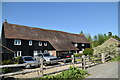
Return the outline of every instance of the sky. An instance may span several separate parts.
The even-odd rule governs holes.
[[[101,34],[99,33],[104,34],[110,32],[111,32],[115,35],[118,35],[118,3],[116,2],[3,2],[2,5],[2,21],[3,23],[4,19],[7,19],[7,22],[13,24],[26,25],[26,26],[42,28],[68,32],[71,33],[79,34],[82,31],[86,34],[90,33],[93,37],[93,35]]]

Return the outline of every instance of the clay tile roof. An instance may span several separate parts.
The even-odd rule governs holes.
[[[58,51],[74,50],[79,50],[73,46],[72,42],[75,43],[89,43],[89,42],[85,37],[84,35],[74,34],[61,31],[51,30],[39,28],[30,27],[21,25],[11,24],[6,22],[5,21],[3,25],[4,25],[5,38],[15,39],[19,39],[32,40],[45,41],[49,41],[54,48]]]

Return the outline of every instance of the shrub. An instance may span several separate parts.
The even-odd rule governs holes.
[[[7,73],[12,72],[12,69],[10,68],[3,68],[2,71],[2,73]]]
[[[86,48],[83,52],[83,54],[87,56],[88,55],[93,55],[93,49],[89,48]]]
[[[4,60],[3,62],[2,60],[2,65],[14,64],[15,64],[15,61],[9,60]]]
[[[24,63],[23,62],[22,57],[20,56],[17,57],[12,59],[17,63],[18,64]]]
[[[79,78],[80,79],[85,78],[83,77],[87,74],[86,70],[82,70],[75,67],[70,67],[70,70],[68,70],[64,71],[59,74],[52,76],[46,76],[43,78],[53,79],[57,78],[58,80],[62,79],[60,80],[65,79],[74,79]]]
[[[79,54],[74,54],[75,57],[82,57],[83,53],[77,53]]]

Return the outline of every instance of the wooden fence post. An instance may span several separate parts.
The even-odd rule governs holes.
[[[86,69],[85,64],[85,55],[82,55],[82,69]]]
[[[101,56],[102,63],[105,63],[105,53],[102,53]]]
[[[90,56],[88,56],[88,69],[91,65],[90,60]]]
[[[74,68],[75,64],[74,66],[75,59],[74,55],[71,55],[73,66]]]
[[[43,71],[43,58],[40,58],[40,61],[41,65],[40,67],[41,73],[42,78],[44,74]]]

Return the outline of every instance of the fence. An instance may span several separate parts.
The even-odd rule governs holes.
[[[34,72],[38,72],[39,78],[40,77],[41,77],[45,75],[48,75],[60,72],[65,70],[69,70],[68,69],[64,69],[57,71],[51,72],[46,74],[42,71],[46,70],[58,67],[63,66],[70,65],[75,66],[75,64],[82,64],[82,65],[77,67],[84,69],[88,68],[97,64],[101,64],[103,62],[104,64],[104,62],[109,60],[110,59],[107,55],[107,57],[103,56],[101,58],[97,58],[94,56],[86,56],[78,57],[71,56],[71,58],[67,58],[72,60],[71,63],[67,63],[55,65],[50,67],[44,68],[43,67],[43,60],[41,57],[40,68],[37,70],[22,71],[13,72],[11,73],[1,74],[0,77],[12,76],[13,75],[24,74]],[[26,64],[14,64],[12,65],[1,65],[0,68],[15,67],[20,67],[28,65]],[[81,59],[83,60],[79,62],[75,62],[76,59]],[[59,61],[63,61],[68,59],[63,59],[65,60],[57,60]],[[41,74],[40,76],[39,74],[40,72]]]

